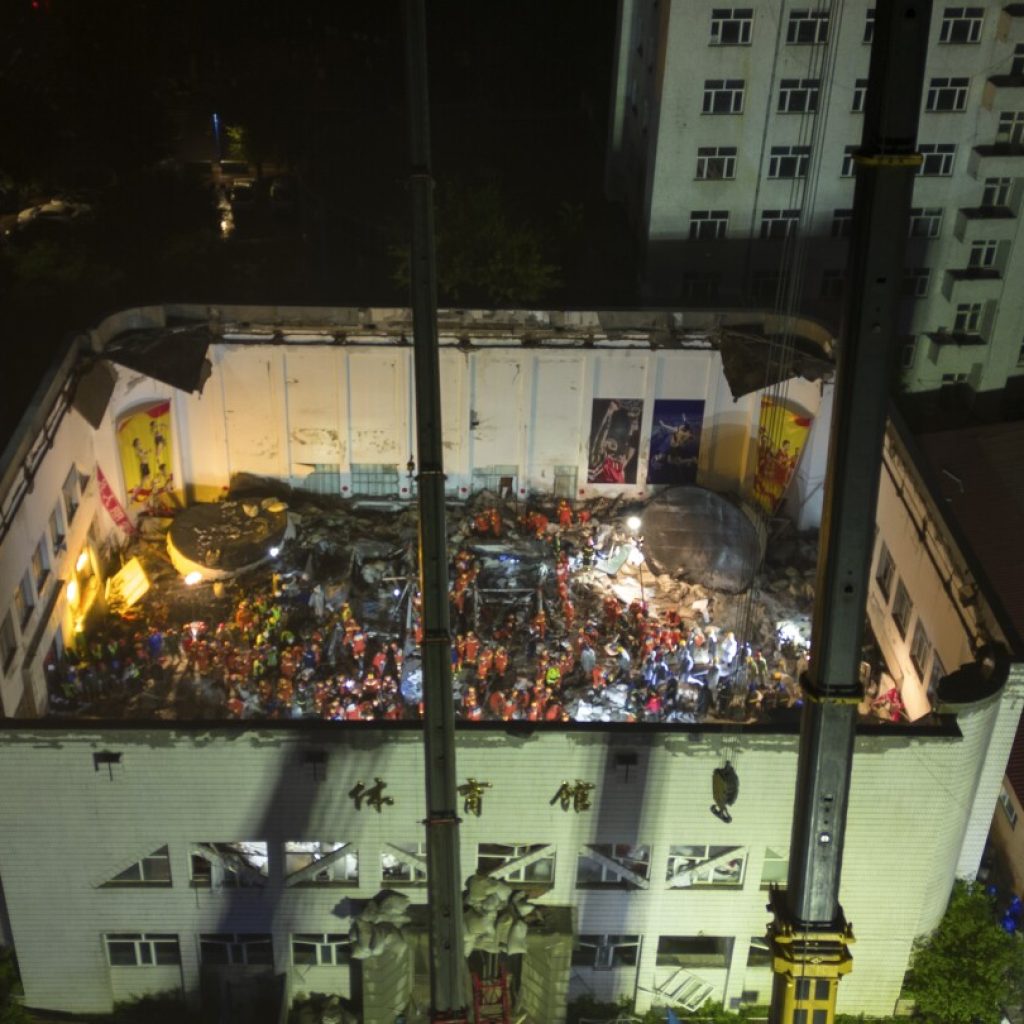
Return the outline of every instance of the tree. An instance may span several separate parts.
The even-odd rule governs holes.
[[[957,881],[954,886],[945,915],[935,931],[915,947],[906,992],[915,1000],[917,1017],[931,1024],[999,1024],[1002,1006],[1019,1002],[1024,996],[1024,954],[1016,938],[1003,930],[996,921],[994,900],[976,883]]]
[[[29,1024],[29,1018],[26,1012],[15,999],[15,992],[20,989],[14,951],[9,948],[0,947],[0,1024]]]

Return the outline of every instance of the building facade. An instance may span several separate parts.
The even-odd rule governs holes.
[[[46,718],[46,662],[89,614],[89,595],[101,591],[121,512],[132,507],[131,454],[118,440],[127,416],[159,407],[166,474],[189,500],[216,498],[243,471],[345,493],[402,500],[411,423],[403,311],[172,309],[128,310],[77,342],[46,383],[6,456],[0,568],[7,592],[0,761],[0,873],[6,905],[0,932],[14,937],[29,1006],[95,1013],[134,996],[171,990],[194,1000],[238,983],[277,998],[326,991],[366,1002],[370,967],[352,961],[349,931],[364,902],[389,888],[425,904],[423,754],[417,723],[113,722]],[[540,911],[539,934],[570,929],[573,951],[522,983],[550,1008],[535,1023],[557,1021],[568,996],[630,997],[640,1009],[697,991],[732,1005],[767,1000],[771,985],[764,936],[767,885],[785,884],[798,740],[794,725],[716,726],[466,724],[457,731],[458,782],[487,782],[478,814],[466,808],[459,843],[463,878],[479,871],[524,889]],[[938,923],[954,877],[976,873],[1024,695],[1023,665],[1000,656],[999,679],[987,679],[976,652],[1006,645],[1001,621],[948,530],[897,426],[887,436],[867,616],[911,722],[864,724],[857,736],[841,900],[857,937],[855,972],[840,985],[840,1011],[885,1014],[897,1001],[914,940]],[[445,314],[441,329],[448,401],[451,498],[478,486],[482,469],[528,491],[555,491],[558,465],[575,468],[574,493],[644,496],[654,490],[641,459],[635,481],[623,485],[585,483],[593,406],[613,398],[643,402],[638,449],[644,451],[658,398],[705,402],[698,481],[741,496],[750,492],[761,393],[733,399],[726,390],[716,334],[694,328],[689,345],[664,346],[669,321],[580,315],[576,324],[527,313],[488,328],[462,314],[456,328]],[[799,508],[813,509],[827,443],[829,385],[794,379],[787,399],[816,417],[797,488]],[[203,329],[211,371],[198,392],[160,359],[139,370],[140,356]],[[729,824],[710,812],[712,772],[729,761],[740,776],[740,793]],[[958,672],[968,682],[954,704],[943,703],[941,680]],[[111,369],[97,405],[84,382],[99,364]],[[412,958],[412,989],[424,987],[423,958]]]
[[[872,3],[762,2],[727,8],[702,0],[622,0],[617,40],[607,171],[608,191],[625,201],[645,255],[645,280],[650,294],[697,306],[731,304],[801,310],[838,322],[853,201],[855,151],[860,143],[874,16]],[[1024,301],[1016,284],[1024,268],[1018,237],[1024,155],[1024,7],[992,3],[956,7],[933,4],[919,131],[921,166],[914,188],[902,313],[904,387],[916,393],[967,384],[976,404],[999,409],[1005,387],[1015,394],[1024,379]]]

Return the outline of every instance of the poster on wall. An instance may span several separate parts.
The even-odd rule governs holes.
[[[639,442],[643,403],[643,399],[593,399],[588,461],[588,483],[603,484],[636,484]]]
[[[696,483],[704,406],[704,402],[695,400],[656,400],[654,404],[647,475],[647,483],[677,485]]]
[[[118,445],[126,491],[128,514],[135,515],[142,511],[162,511],[175,507],[170,402],[164,401],[135,409],[120,419],[117,428]]]
[[[795,469],[808,434],[812,418],[789,408],[784,404],[763,396],[761,406],[757,465],[753,493],[755,499],[767,513],[772,514],[778,509]]]

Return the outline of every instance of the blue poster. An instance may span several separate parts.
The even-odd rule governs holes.
[[[704,406],[704,402],[695,400],[656,400],[654,404],[647,475],[647,484],[692,484],[696,482]]]

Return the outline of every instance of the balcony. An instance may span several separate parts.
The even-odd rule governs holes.
[[[959,208],[954,228],[954,235],[958,241],[970,243],[976,240],[991,239],[1002,241],[1012,240],[1017,231],[1016,214],[1007,206],[981,206],[969,208]]]
[[[991,75],[987,80],[982,95],[982,106],[989,110],[998,111],[1019,109],[1024,95],[1024,75],[1014,74]]]
[[[1019,42],[1024,41],[1024,3],[1013,3],[1004,6],[999,15],[996,33],[998,39],[1003,42]]]
[[[996,143],[974,146],[969,157],[968,172],[975,180],[982,180],[989,177],[1018,177],[1024,173],[1024,143]]]
[[[981,347],[987,345],[987,340],[980,334],[972,332],[938,330],[931,332],[925,332],[925,335],[937,349],[953,347]]]
[[[947,300],[960,302],[973,301],[982,302],[998,299],[1002,290],[1003,274],[996,268],[987,268],[966,267],[946,270],[943,278],[942,293]]]

